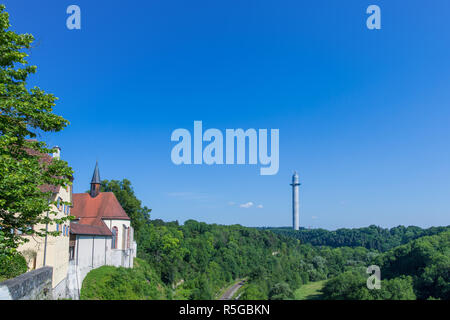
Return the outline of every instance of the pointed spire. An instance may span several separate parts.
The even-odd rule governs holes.
[[[96,183],[100,184],[101,183],[100,178],[100,176],[98,166],[98,161],[96,161],[96,164],[93,175],[91,182],[92,185],[92,183]]]
[[[90,193],[91,197],[96,197],[100,192],[100,186],[101,182],[100,177],[98,166],[98,161],[96,161],[96,164],[91,182],[91,184]]]

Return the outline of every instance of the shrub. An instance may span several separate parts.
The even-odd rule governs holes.
[[[2,281],[16,277],[26,272],[27,272],[27,263],[24,257],[19,253],[17,252],[12,255],[0,255],[0,281]]]

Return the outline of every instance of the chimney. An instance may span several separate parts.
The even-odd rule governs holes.
[[[55,149],[55,151],[52,155],[52,157],[56,159],[60,159],[61,152],[61,148],[58,146],[56,146],[52,149]]]

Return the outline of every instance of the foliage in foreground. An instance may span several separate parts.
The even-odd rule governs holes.
[[[25,58],[29,55],[24,51],[31,49],[34,39],[31,34],[18,34],[10,29],[9,16],[4,6],[0,4],[0,228],[2,232],[0,236],[0,256],[12,256],[19,245],[26,241],[22,234],[43,236],[47,234],[56,235],[56,232],[47,232],[45,228],[38,229],[29,227],[54,222],[61,223],[71,218],[54,219],[55,212],[51,212],[50,202],[51,192],[42,192],[39,187],[44,185],[65,186],[69,185],[72,172],[65,161],[55,159],[49,163],[42,160],[41,154],[47,154],[53,152],[42,142],[28,140],[35,138],[41,133],[60,131],[68,125],[68,121],[52,112],[57,98],[36,87],[27,89],[27,77],[36,72],[36,66],[30,66]],[[43,212],[49,212],[49,216],[43,215]]]
[[[12,278],[19,276],[27,271],[27,264],[26,259],[19,253],[17,252],[11,255],[0,255],[0,282]]]

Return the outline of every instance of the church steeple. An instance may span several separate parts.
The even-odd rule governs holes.
[[[91,182],[90,195],[92,197],[96,197],[100,192],[100,184],[101,184],[99,171],[98,166],[98,162],[97,160],[96,164]]]

